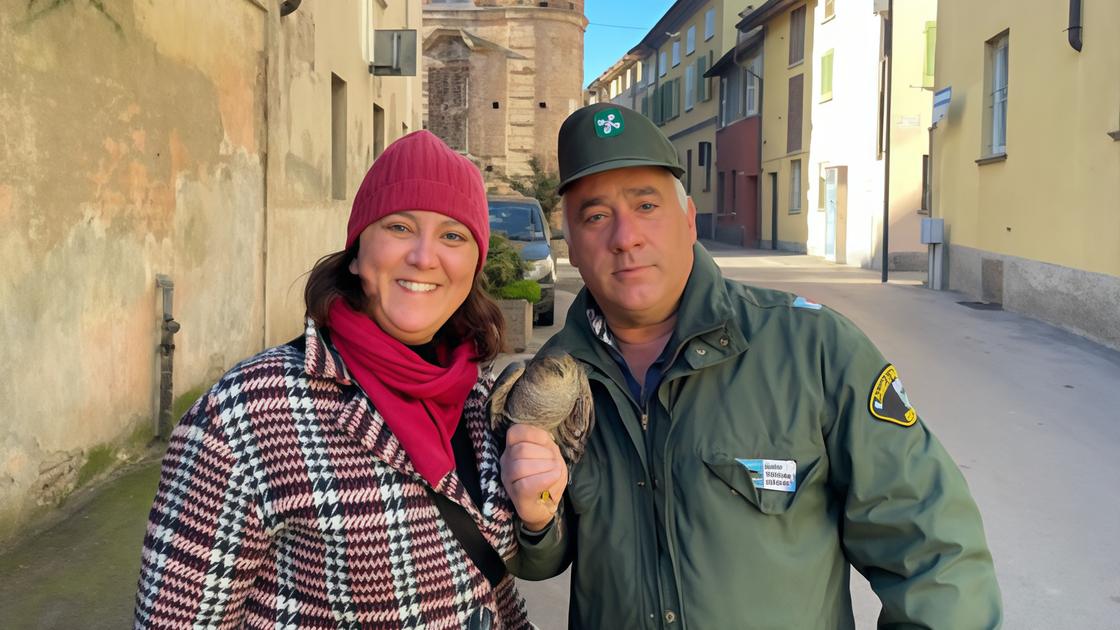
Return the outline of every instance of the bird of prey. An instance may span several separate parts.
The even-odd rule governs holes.
[[[491,394],[490,403],[492,427],[499,436],[503,436],[511,423],[522,423],[540,428],[550,433],[569,469],[578,462],[584,451],[586,441],[594,422],[592,397],[586,371],[577,361],[567,354],[535,357],[523,366],[512,364],[502,375]],[[543,503],[551,500],[546,490],[541,497]]]

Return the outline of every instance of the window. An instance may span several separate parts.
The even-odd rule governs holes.
[[[385,114],[383,108],[375,104],[373,106],[373,157],[376,159],[384,151],[385,143]]]
[[[666,75],[668,67],[667,60],[667,53],[663,51],[659,54],[659,59],[658,76],[662,77]]]
[[[729,106],[729,78],[723,75],[720,79],[720,96],[721,94],[719,109],[719,126],[722,127],[728,124],[730,120],[728,108]]]
[[[790,162],[791,169],[790,172],[790,191],[789,214],[795,214],[801,212],[802,178],[802,161],[798,159]]]
[[[685,78],[685,110],[689,111],[693,108],[695,101],[696,75],[696,68],[693,64],[689,64],[686,69]]]
[[[987,102],[989,107],[987,119],[987,146],[989,156],[1006,153],[1006,134],[1008,87],[1009,48],[1008,33],[1006,32],[987,42],[989,80],[985,82],[988,86]]]
[[[790,66],[800,63],[804,60],[805,37],[806,23],[806,7],[803,5],[790,13],[789,59],[788,61]]]
[[[832,100],[833,69],[834,49],[830,49],[821,57],[820,98],[821,102]]]
[[[925,49],[923,71],[923,87],[932,89],[935,85],[934,78],[934,71],[936,36],[936,22],[928,21],[925,27]]]
[[[346,117],[347,113],[346,92],[346,82],[332,72],[331,79],[331,149],[332,159],[331,166],[332,198],[337,199],[346,199],[347,142],[347,132]]]
[[[759,112],[759,73],[761,70],[761,58],[756,56],[749,61],[747,65],[742,68],[741,73],[741,81],[743,88],[743,96],[741,100],[743,109],[742,112],[745,116],[757,115]]]
[[[799,74],[789,78],[788,87],[787,134],[787,154],[802,150],[803,90],[804,74]]]
[[[695,52],[696,46],[695,35],[696,37],[696,26],[693,25],[688,28],[686,38],[686,55],[689,55]]]
[[[675,67],[679,65],[681,57],[680,54],[680,41],[678,40],[672,43],[672,66]]]
[[[712,143],[703,141],[699,143],[699,165],[704,167],[704,183],[703,192],[709,192],[711,187],[712,157]]]
[[[714,36],[715,30],[715,9],[711,8],[705,14],[705,27],[704,38],[706,42]]]
[[[835,0],[825,0],[824,5],[824,21],[827,21],[835,16]]]

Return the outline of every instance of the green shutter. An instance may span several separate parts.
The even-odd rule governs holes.
[[[662,103],[663,100],[662,95],[662,86],[659,86],[653,90],[652,97],[652,114],[651,118],[654,123],[660,124],[662,120],[662,110],[663,112]]]
[[[703,76],[707,69],[707,60],[706,56],[701,56],[697,61],[697,81],[696,92],[698,101],[705,101],[709,100],[708,87],[708,80]]]
[[[832,99],[833,75],[833,68],[834,50],[830,49],[821,58],[821,91],[820,101],[826,101]]]
[[[925,44],[926,42],[923,76],[923,87],[928,88],[933,88],[935,84],[934,78],[935,58],[936,36],[937,27],[935,21],[926,22],[925,33]]]
[[[675,118],[680,115],[681,103],[681,78],[673,79],[671,92],[672,100],[672,117]]]
[[[640,113],[644,116],[648,117],[650,116],[649,109],[649,99],[647,95],[643,95],[641,99]]]

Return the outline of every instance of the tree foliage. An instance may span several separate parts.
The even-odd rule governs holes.
[[[520,194],[537,199],[550,221],[560,201],[558,191],[560,179],[557,173],[546,169],[538,157],[533,155],[529,161],[531,175],[512,178],[506,178],[510,186]]]

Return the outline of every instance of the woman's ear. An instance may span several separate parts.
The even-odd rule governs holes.
[[[358,263],[356,255],[354,258],[352,258],[348,266],[350,273],[354,275],[358,275]]]

